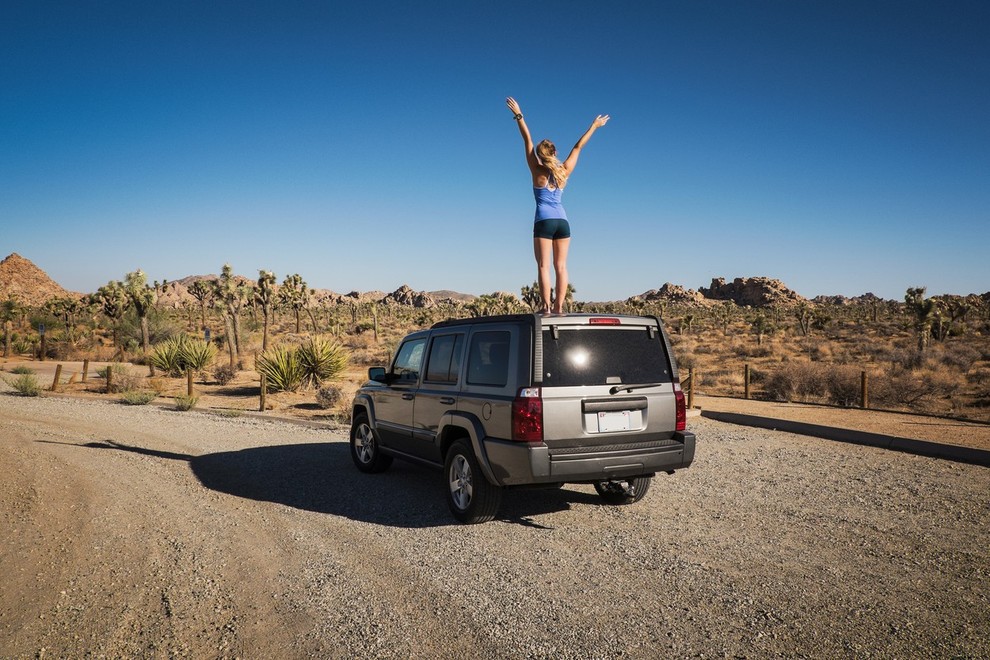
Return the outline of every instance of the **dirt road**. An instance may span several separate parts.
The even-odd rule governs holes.
[[[445,508],[440,474],[398,463],[383,475],[363,475],[352,468],[344,432],[204,414],[57,398],[19,398],[0,392],[0,657],[152,656],[233,657],[647,657],[796,655],[990,657],[990,469],[694,418],[700,441],[695,466],[671,476],[659,475],[645,500],[630,507],[603,507],[590,487],[508,492],[500,520],[482,526],[455,526]]]

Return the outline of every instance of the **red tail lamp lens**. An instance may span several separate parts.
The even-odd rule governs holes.
[[[543,442],[543,421],[542,396],[540,388],[521,388],[514,400],[512,406],[512,440],[523,442]]]

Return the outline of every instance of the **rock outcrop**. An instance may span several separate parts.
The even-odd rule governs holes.
[[[638,300],[649,303],[658,302],[665,302],[677,304],[692,304],[703,305],[707,302],[704,296],[700,292],[667,282],[663,284],[660,289],[653,289],[636,296],[631,297],[627,302]]]
[[[795,304],[807,300],[787,287],[780,280],[764,277],[753,277],[751,278],[735,278],[730,284],[723,278],[713,278],[710,287],[706,288],[702,287],[700,291],[705,297],[711,300],[725,300],[732,301],[741,306],[762,307],[766,306]]]

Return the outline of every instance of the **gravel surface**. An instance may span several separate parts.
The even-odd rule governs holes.
[[[351,465],[345,431],[165,409],[46,397],[32,399],[0,394],[0,657],[154,656],[231,657],[764,657],[776,655],[824,657],[990,657],[990,469],[692,418],[699,443],[695,465],[672,476],[659,475],[642,503],[624,507],[603,506],[590,486],[506,493],[500,519],[478,527],[455,525],[445,506],[440,473],[396,462],[384,475],[362,475]]]

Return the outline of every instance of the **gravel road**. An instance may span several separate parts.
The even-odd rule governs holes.
[[[698,419],[690,423],[700,440],[695,464],[673,476],[659,475],[643,502],[627,507],[603,506],[590,486],[506,493],[501,519],[479,527],[454,525],[445,507],[440,474],[398,462],[384,475],[363,475],[351,466],[345,432],[251,419],[58,398],[0,397],[0,657],[150,656],[233,657],[764,657],[776,655],[824,657],[990,657],[990,469]]]

